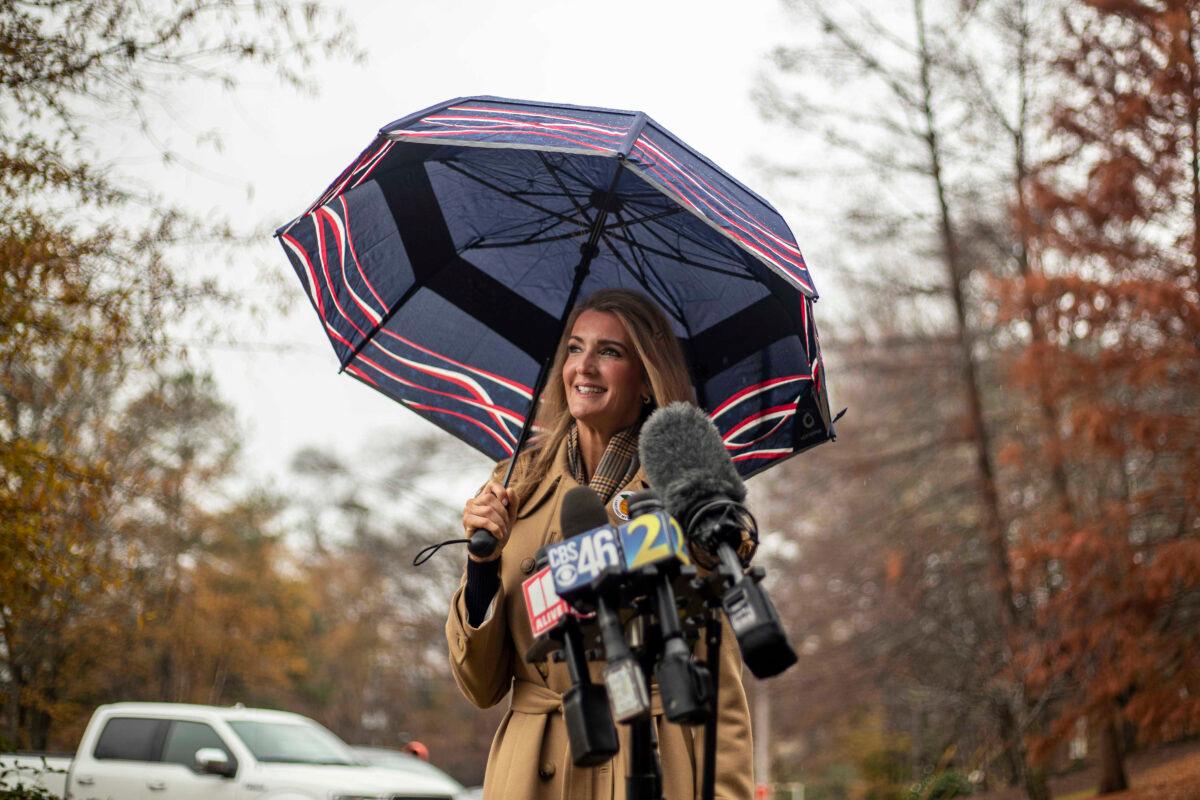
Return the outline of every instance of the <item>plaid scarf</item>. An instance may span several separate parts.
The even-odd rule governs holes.
[[[635,475],[639,466],[637,445],[640,428],[640,423],[617,433],[611,438],[595,471],[589,480],[585,474],[585,466],[580,452],[578,428],[573,423],[568,433],[567,444],[568,465],[574,479],[581,485],[586,485],[597,493],[603,501],[608,502],[619,488],[628,483]]]

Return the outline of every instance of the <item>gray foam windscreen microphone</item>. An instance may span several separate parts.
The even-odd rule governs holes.
[[[643,426],[639,438],[639,455],[649,483],[658,491],[668,512],[682,522],[698,501],[710,499],[715,495],[741,502],[745,499],[746,490],[715,426],[703,410],[689,403],[675,402],[653,412]]]

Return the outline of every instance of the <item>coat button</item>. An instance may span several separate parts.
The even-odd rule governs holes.
[[[552,762],[546,761],[541,764],[538,771],[539,777],[543,780],[550,780],[554,775],[556,771],[556,767]]]
[[[520,568],[523,574],[527,575],[531,574],[535,566],[535,560],[532,558],[526,558],[520,563]]]

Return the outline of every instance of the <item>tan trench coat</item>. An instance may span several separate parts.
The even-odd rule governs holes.
[[[446,630],[452,673],[467,698],[481,708],[493,706],[508,696],[510,705],[494,737],[485,774],[483,800],[624,800],[630,728],[618,724],[621,750],[607,765],[581,769],[571,764],[560,694],[571,686],[566,667],[560,663],[527,664],[523,656],[533,641],[520,584],[532,571],[535,551],[548,542],[560,539],[559,518],[563,495],[577,484],[567,468],[565,445],[544,481],[519,508],[509,542],[500,556],[500,588],[485,621],[476,629],[468,624],[464,591],[465,581],[452,596]],[[752,753],[748,706],[741,678],[742,665],[734,637],[726,624],[721,649],[716,797],[726,800],[748,800],[753,796]],[[700,796],[704,727],[679,726],[663,719],[655,688],[653,700],[666,800],[689,800]],[[646,487],[641,471],[624,489],[637,490]],[[592,663],[593,680],[601,681],[600,665]],[[610,521],[620,523],[609,504]]]

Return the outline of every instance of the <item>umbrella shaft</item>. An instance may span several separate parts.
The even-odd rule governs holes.
[[[569,318],[590,268],[590,263],[599,252],[598,243],[608,213],[607,209],[615,193],[619,180],[624,168],[624,162],[622,158],[617,164],[603,207],[599,208],[596,219],[593,221],[587,242],[581,246],[581,258],[576,268],[573,283],[561,316],[562,324],[558,336],[561,340]],[[554,361],[555,350],[542,363],[533,390],[531,404],[522,427],[513,455],[506,470],[503,481],[505,488],[509,485],[516,463],[517,457],[522,451],[532,430],[538,403],[548,377],[549,371]]]

